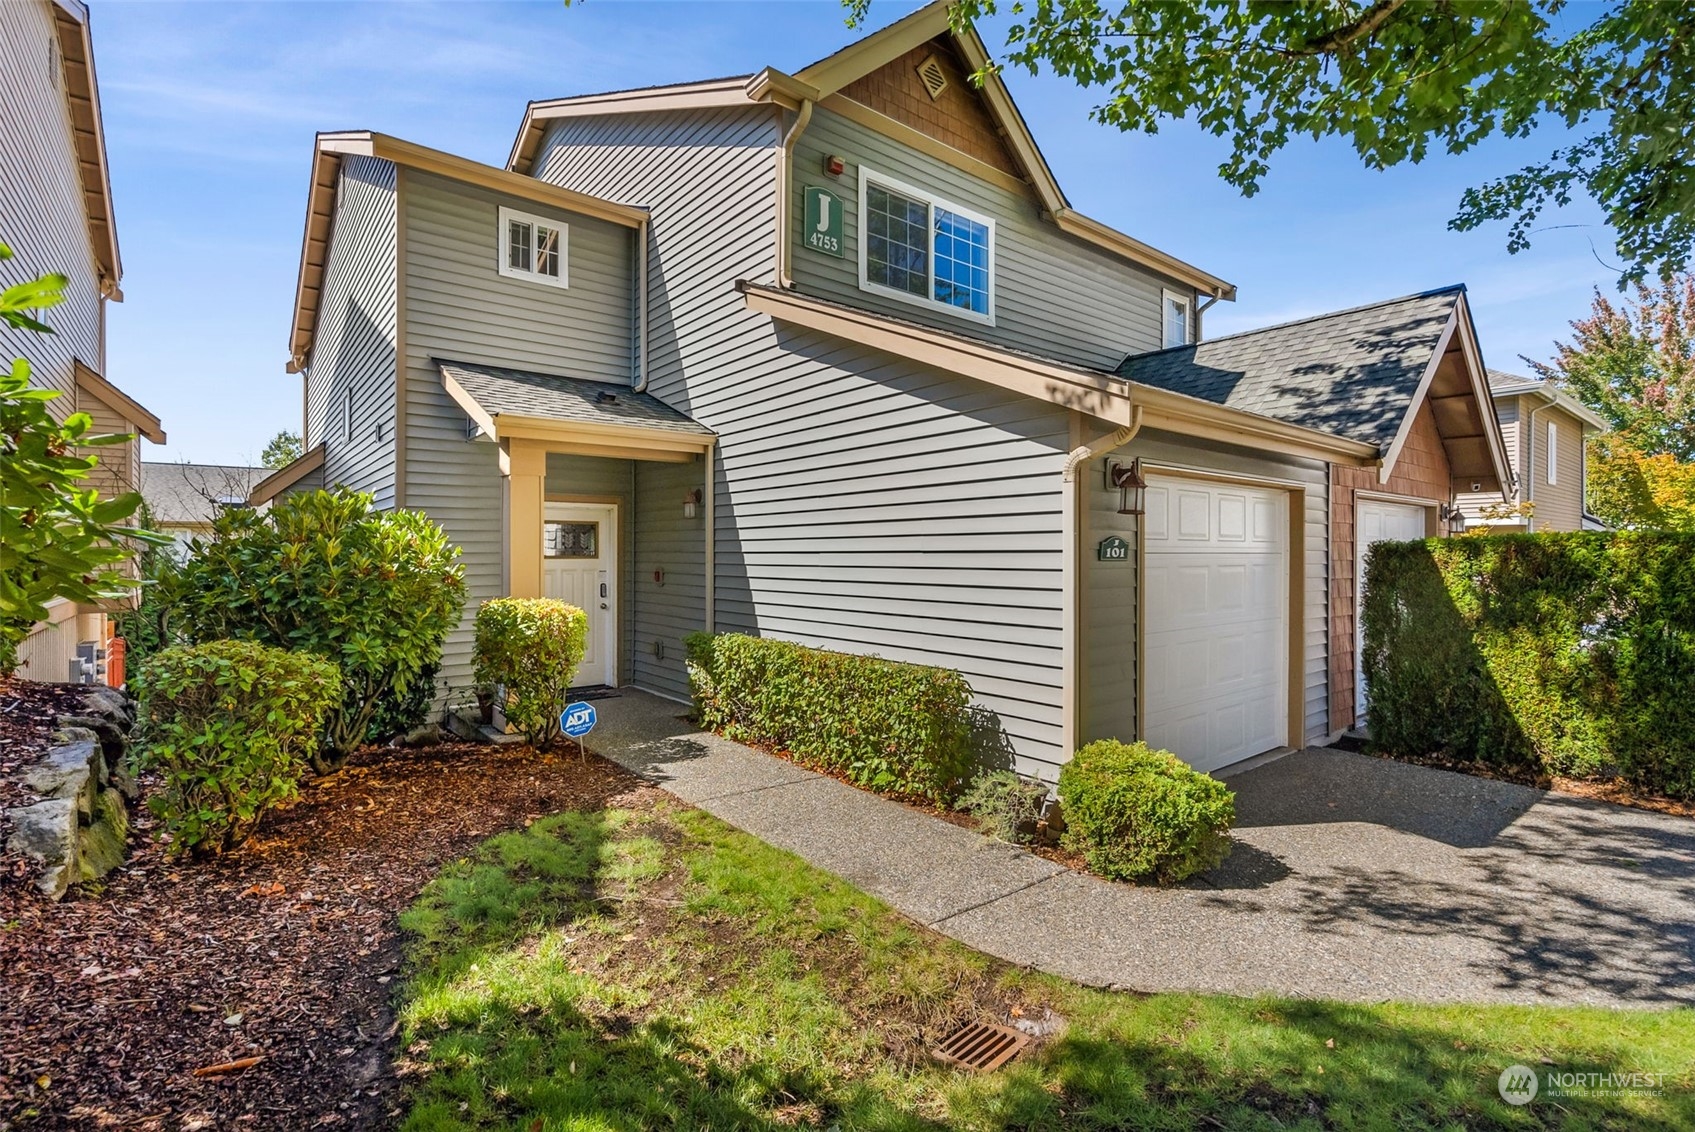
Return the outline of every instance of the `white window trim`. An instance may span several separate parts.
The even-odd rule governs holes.
[[[1550,486],[1557,486],[1557,422],[1550,419],[1547,423],[1547,436],[1545,452],[1546,478],[1546,484]]]
[[[947,313],[955,317],[991,326],[995,325],[996,312],[997,226],[992,218],[895,178],[870,169],[861,164],[858,169],[858,280],[860,290],[923,308]],[[986,227],[988,234],[987,278],[988,288],[986,313],[980,313],[934,299],[935,271],[934,232],[932,224],[930,249],[927,258],[928,275],[925,298],[869,281],[868,276],[868,245],[866,215],[868,185],[872,182],[901,194],[927,203],[933,212],[938,206]]]
[[[499,215],[497,231],[497,267],[500,275],[542,285],[563,289],[568,288],[568,273],[569,225],[563,221],[502,206],[498,210]],[[514,221],[534,225],[539,224],[559,231],[559,275],[555,277],[511,267],[509,260],[509,224]],[[532,246],[532,264],[534,259]]]
[[[1162,348],[1176,349],[1195,344],[1195,317],[1193,296],[1170,289],[1163,289],[1161,299],[1161,336]],[[1185,340],[1180,346],[1167,345],[1169,338],[1168,314],[1170,302],[1176,302],[1184,306]]]

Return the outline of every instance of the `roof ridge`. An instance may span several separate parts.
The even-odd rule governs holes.
[[[1170,352],[1196,348],[1200,346],[1259,334],[1419,299],[1445,294],[1466,294],[1466,284],[1458,283],[1392,298],[1358,305],[1272,324],[1262,327],[1204,339],[1200,342],[1126,355],[1120,366],[1133,359],[1143,359]]]

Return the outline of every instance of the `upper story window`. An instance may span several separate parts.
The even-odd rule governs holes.
[[[560,222],[502,207],[498,210],[501,247],[499,263],[500,274],[560,288],[568,286],[567,255],[568,226]]]
[[[862,289],[922,305],[935,306],[967,318],[992,324],[994,316],[994,221],[927,193],[860,167],[860,281]]]
[[[1163,347],[1168,348],[1186,346],[1193,342],[1192,319],[1192,299],[1182,294],[1166,289],[1163,293]]]

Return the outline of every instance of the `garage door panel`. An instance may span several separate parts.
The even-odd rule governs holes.
[[[1168,480],[1150,484],[1146,496],[1150,518],[1145,532],[1146,654],[1144,733],[1150,744],[1171,749],[1199,769],[1213,769],[1282,744],[1287,720],[1287,498],[1282,492]]]
[[[1359,719],[1364,719],[1367,703],[1367,691],[1363,669],[1363,610],[1365,591],[1365,566],[1367,554],[1372,544],[1384,540],[1403,541],[1425,538],[1427,510],[1424,506],[1373,500],[1357,500],[1355,511],[1356,528],[1355,687],[1356,713]]]

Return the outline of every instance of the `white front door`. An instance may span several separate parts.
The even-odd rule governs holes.
[[[589,617],[585,654],[574,679],[576,685],[617,685],[616,581],[617,577],[617,509],[615,505],[550,503],[545,507],[543,562],[544,596],[564,600],[584,610]]]
[[[1356,606],[1355,610],[1356,684],[1356,722],[1364,719],[1367,701],[1363,661],[1363,610],[1365,602],[1365,565],[1367,552],[1373,543],[1381,541],[1401,541],[1424,539],[1427,534],[1427,509],[1421,506],[1362,499],[1356,502]]]
[[[1279,490],[1149,476],[1142,532],[1146,670],[1142,733],[1149,745],[1171,751],[1199,770],[1212,770],[1286,744],[1288,733],[1288,493]]]

